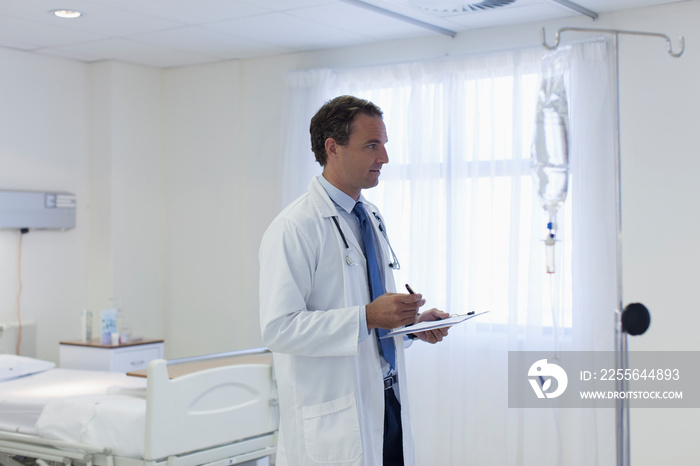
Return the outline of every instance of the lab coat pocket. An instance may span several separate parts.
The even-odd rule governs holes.
[[[331,401],[302,408],[304,435],[307,454],[311,460],[321,463],[343,463],[354,462],[360,457],[362,450],[359,421],[356,402],[354,394],[349,394]]]

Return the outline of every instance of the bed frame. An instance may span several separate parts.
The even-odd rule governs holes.
[[[0,464],[7,466],[26,466],[25,458],[33,458],[41,466],[51,463],[61,463],[66,465],[107,466],[157,466],[232,465],[269,456],[275,452],[276,436],[278,421],[276,392],[270,355],[265,348],[176,361],[188,363],[181,366],[169,366],[167,360],[152,360],[146,373],[147,379],[145,458],[127,458],[113,455],[111,449],[102,446],[50,440],[29,435],[0,432]],[[172,375],[187,364],[196,371],[185,370],[181,375]],[[203,370],[195,370],[203,363],[207,367]],[[257,359],[250,361],[251,353]]]

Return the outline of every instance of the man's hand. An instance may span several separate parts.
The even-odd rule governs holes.
[[[443,328],[428,330],[415,333],[416,337],[421,340],[433,344],[443,340],[444,337],[447,336],[449,327],[443,327]],[[441,320],[449,317],[449,314],[433,308],[418,315],[415,323],[426,321],[430,321]]]
[[[387,329],[391,329],[415,323],[418,316],[418,309],[426,303],[421,294],[410,294],[386,293],[365,306],[368,329],[378,328]]]

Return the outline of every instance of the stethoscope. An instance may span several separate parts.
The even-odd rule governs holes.
[[[386,241],[392,256],[392,261],[387,265],[394,270],[400,270],[400,263],[391,245],[382,220],[376,212],[372,212],[372,213],[377,221],[379,229]],[[346,250],[345,262],[350,266],[356,263],[352,256],[352,252],[345,236],[339,224],[337,215],[330,218],[332,218],[341,237]]]

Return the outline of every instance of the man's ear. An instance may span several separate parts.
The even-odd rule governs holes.
[[[334,138],[327,138],[325,141],[325,148],[327,156],[327,157],[331,158],[337,156],[337,151],[338,145]]]

